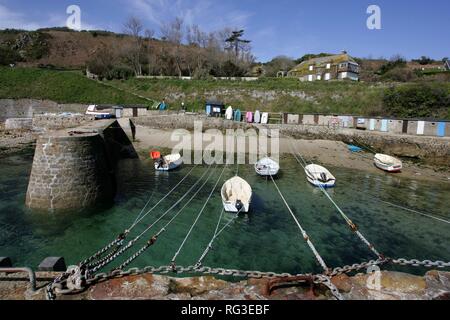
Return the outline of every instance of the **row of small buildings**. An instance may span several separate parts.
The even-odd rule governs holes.
[[[284,123],[293,125],[297,124],[310,125],[315,125],[340,128],[350,128],[378,132],[384,132],[394,134],[403,134],[423,136],[450,137],[450,121],[443,120],[423,119],[398,119],[375,117],[365,117],[350,115],[337,116],[316,114],[312,115],[288,114],[284,114]]]

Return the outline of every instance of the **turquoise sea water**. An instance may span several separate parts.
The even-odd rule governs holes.
[[[0,160],[0,256],[10,256],[16,266],[37,266],[42,259],[48,256],[64,256],[67,264],[76,264],[107,244],[132,224],[146,202],[151,199],[149,209],[182,179],[192,167],[188,165],[173,173],[155,173],[151,161],[125,160],[119,164],[118,179],[119,188],[113,207],[62,213],[34,213],[24,207],[28,178],[31,168],[33,153],[32,149]],[[381,173],[375,174],[327,166],[338,180],[336,188],[329,190],[330,194],[378,250],[387,256],[450,261],[450,225],[381,203],[377,198],[438,216],[450,220],[450,184],[415,181]],[[256,176],[252,166],[240,165],[238,174],[252,185],[254,193],[251,214],[239,217],[216,241],[213,249],[204,262],[206,266],[266,271],[297,273],[322,272],[289,213],[284,206],[272,182]],[[360,262],[376,258],[350,229],[326,197],[307,183],[304,172],[292,156],[284,155],[281,159],[282,172],[276,181],[297,217],[326,263],[331,267]],[[209,181],[194,200],[173,223],[154,245],[131,265],[136,267],[168,265],[176,252],[223,169],[222,167],[212,167],[213,173]],[[220,190],[223,182],[235,174],[237,166],[229,166],[193,232],[177,259],[177,265],[190,265],[196,262],[211,239],[222,209]],[[153,222],[197,181],[207,167],[197,167],[175,193],[164,202],[133,230],[132,236],[137,234]],[[128,251],[123,257],[129,256],[136,251],[174,215],[175,210],[151,230],[148,235]],[[225,213],[222,225],[234,216]],[[176,208],[181,208],[190,196]],[[408,271],[420,272],[424,270],[413,269]],[[120,259],[112,267],[124,260]]]

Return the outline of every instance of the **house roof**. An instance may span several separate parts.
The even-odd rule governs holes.
[[[314,65],[318,67],[323,66],[324,66],[329,63],[333,64],[337,64],[345,62],[351,62],[358,65],[356,61],[349,55],[345,53],[341,54],[340,54],[323,57],[314,58],[303,62],[292,69],[290,72],[301,72],[308,71],[309,67],[309,66]]]

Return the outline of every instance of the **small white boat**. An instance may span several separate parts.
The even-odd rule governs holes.
[[[272,159],[267,157],[258,161],[255,165],[255,170],[258,175],[263,176],[273,176],[277,175],[280,169],[280,167],[278,163]]]
[[[374,162],[376,166],[377,167],[382,170],[393,173],[402,171],[402,161],[398,159],[388,155],[380,154],[376,154],[374,158]]]
[[[312,164],[307,166],[306,165],[305,171],[307,178],[308,181],[313,185],[318,187],[329,188],[334,187],[336,182],[336,178],[330,173],[330,171],[323,167],[318,165]]]
[[[226,110],[225,115],[226,120],[233,120],[233,109],[230,105]]]
[[[221,193],[224,210],[227,212],[236,213],[248,213],[252,197],[252,189],[250,185],[243,179],[237,176],[225,182],[221,189]]]
[[[106,112],[102,112],[97,109],[97,105],[89,105],[85,113],[87,115],[95,116],[96,118],[101,119],[108,119],[113,118],[113,115],[110,113]]]
[[[269,120],[269,114],[267,113],[263,113],[261,119],[261,124],[268,124]]]
[[[180,154],[171,154],[173,155],[169,155],[155,159],[155,170],[160,171],[170,171],[175,169],[179,167],[183,164],[183,160]]]

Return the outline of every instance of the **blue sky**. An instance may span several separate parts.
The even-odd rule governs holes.
[[[346,50],[352,55],[357,57],[388,58],[396,54],[400,54],[410,59],[426,55],[436,59],[450,56],[450,0],[316,0],[169,0],[42,0],[38,1],[12,0],[0,0],[0,29],[9,28],[33,29],[52,26],[64,26],[67,18],[66,9],[69,5],[75,4],[81,7],[83,29],[103,29],[120,32],[124,22],[131,15],[139,16],[144,21],[147,28],[158,31],[161,24],[179,16],[189,23],[195,23],[208,32],[228,26],[246,29],[246,38],[253,41],[253,50],[259,61],[266,61],[277,55],[286,55],[297,58],[306,53],[335,52]],[[369,16],[366,11],[370,4],[380,5],[382,16],[382,30],[369,30],[366,26],[366,21]]]

